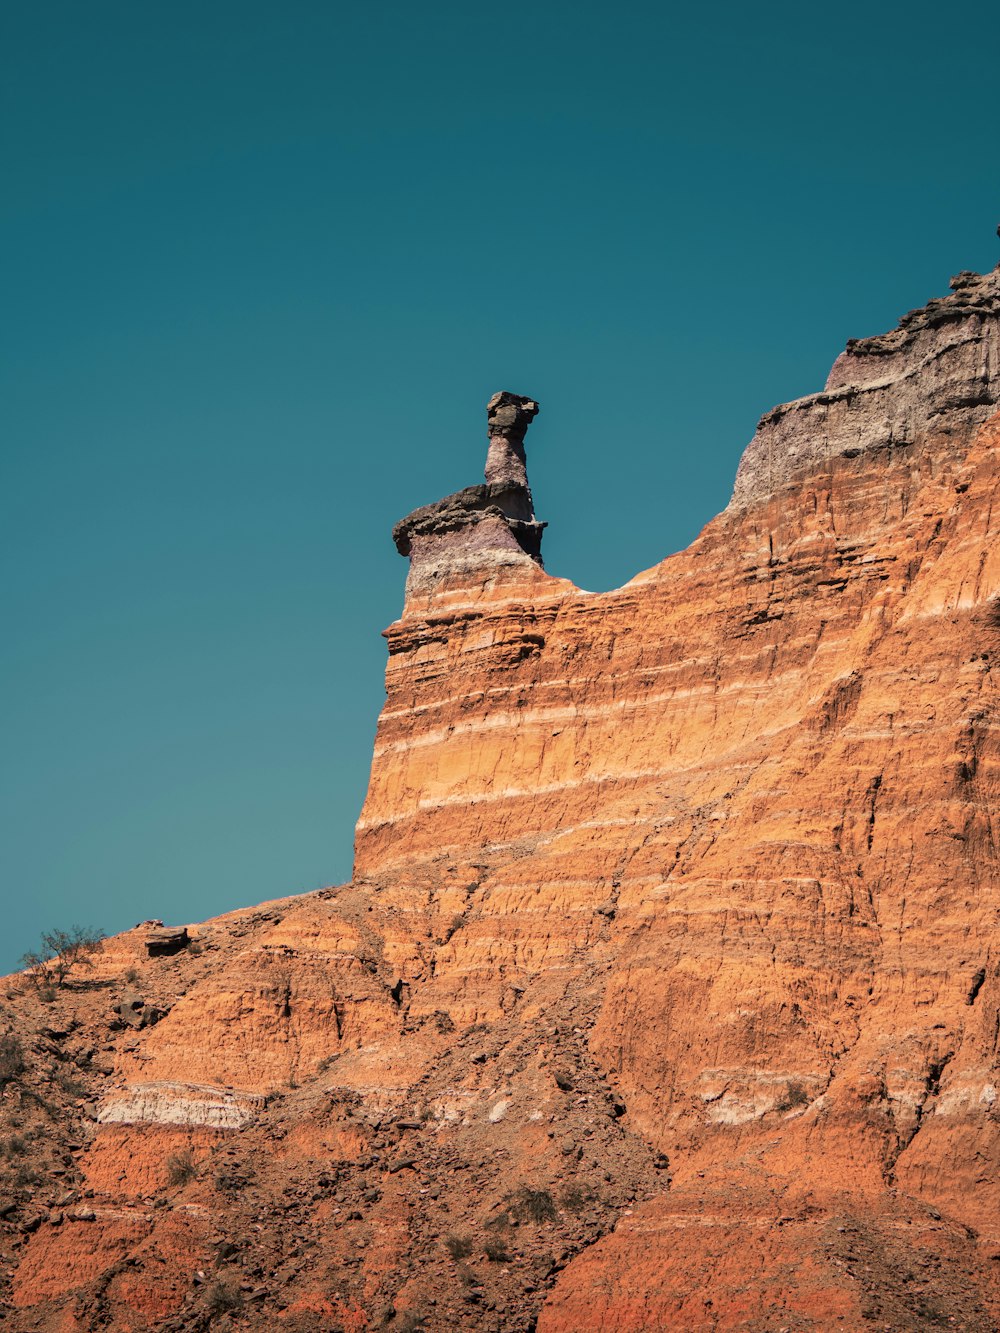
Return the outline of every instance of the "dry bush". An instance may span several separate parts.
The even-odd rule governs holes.
[[[536,1223],[555,1220],[557,1215],[554,1201],[550,1192],[544,1189],[535,1189],[522,1185],[514,1194],[508,1196],[507,1205],[510,1211],[521,1221],[530,1221]]]
[[[198,1173],[191,1149],[185,1148],[169,1155],[166,1160],[166,1166],[168,1183],[172,1186],[181,1186],[196,1178]]]
[[[782,1112],[790,1110],[796,1107],[807,1105],[810,1100],[808,1092],[800,1082],[793,1080],[786,1083],[786,1093],[784,1098],[778,1105],[776,1109]]]
[[[239,1288],[221,1279],[213,1282],[205,1289],[205,1303],[208,1310],[211,1315],[227,1313],[240,1309],[243,1304],[243,1295]]]
[[[103,948],[103,933],[76,925],[69,930],[54,930],[42,933],[40,949],[24,954],[22,961],[30,981],[44,998],[48,998],[48,992],[63,986],[70,971],[74,966],[89,967],[93,965],[92,955]]]
[[[452,1235],[445,1237],[444,1245],[452,1259],[459,1261],[469,1257],[473,1249],[472,1240],[466,1236]]]
[[[25,1071],[25,1063],[23,1047],[19,1039],[12,1032],[0,1036],[0,1090],[20,1076]]]
[[[561,1206],[567,1211],[574,1213],[579,1213],[596,1197],[593,1190],[576,1185],[571,1185],[563,1193],[560,1200]]]

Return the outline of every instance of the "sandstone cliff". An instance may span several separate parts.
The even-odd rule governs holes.
[[[491,400],[486,480],[403,519],[394,536],[411,563],[403,615],[388,631],[387,689],[350,885],[233,914],[192,930],[193,944],[168,957],[148,957],[144,929],[117,938],[50,1003],[12,978],[2,1017],[13,1056],[4,1086],[6,1315],[10,1328],[581,1329],[995,1329],[1000,1321],[1000,1068],[997,694],[992,669],[999,647],[1000,270],[954,279],[953,293],[906,317],[894,333],[848,345],[822,393],[767,413],[742,461],[732,502],[688,548],[614,592],[592,596],[545,572],[526,467],[526,433],[538,404],[508,393]]]

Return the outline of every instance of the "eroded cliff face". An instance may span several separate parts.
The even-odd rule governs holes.
[[[387,689],[350,885],[232,915],[199,928],[195,953],[147,959],[141,930],[119,938],[52,1004],[11,989],[5,1015],[35,1074],[48,1070],[47,1112],[18,1072],[3,1091],[4,1113],[41,1163],[38,1181],[11,1186],[8,1313],[14,1328],[242,1327],[538,1330],[996,1327],[1000,1319],[1000,1125],[996,682],[1000,629],[998,338],[1000,272],[956,278],[953,294],[907,317],[894,333],[848,346],[823,393],[766,414],[742,462],[732,503],[689,548],[610,594],[590,595],[544,572],[524,450],[535,402],[505,393],[490,402],[487,480],[403,519],[394,536],[412,562],[403,615],[388,631]],[[123,989],[140,989],[158,1022],[135,1030],[111,1009]],[[58,1079],[72,1065],[75,1099]]]
[[[964,271],[951,280],[952,293],[908,314],[890,334],[851,341],[833,366],[823,391],[777,407],[764,415],[738,469],[733,505],[753,505],[818,464],[831,459],[883,449],[917,447],[933,438],[939,450],[951,441],[959,447],[968,442],[970,430],[989,419],[1000,403],[1000,341],[997,337],[997,280],[995,271],[984,276]]]

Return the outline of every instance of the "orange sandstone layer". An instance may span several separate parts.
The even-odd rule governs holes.
[[[491,402],[488,481],[409,516],[396,532],[412,563],[403,615],[388,631],[387,688],[350,886],[229,915],[198,929],[195,952],[147,960],[141,931],[120,937],[51,1006],[28,994],[8,1000],[5,1020],[49,1083],[63,1166],[46,1157],[37,1183],[11,1187],[8,1313],[11,1328],[237,1328],[566,1330],[998,1327],[1000,1231],[997,911],[997,653],[1000,648],[997,273],[956,279],[954,294],[906,318],[899,331],[849,347],[824,392],[766,415],[743,463],[733,503],[689,547],[611,594],[589,595],[543,571],[523,447],[535,403],[506,393]],[[41,1136],[46,1121],[19,1074],[3,1091],[3,1112]],[[114,1005],[130,987],[157,1010],[151,1026],[115,1028]],[[71,1098],[59,1076],[70,1062],[81,1096]]]

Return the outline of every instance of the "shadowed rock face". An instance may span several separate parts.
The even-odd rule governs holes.
[[[487,407],[489,442],[484,485],[472,486],[413,512],[394,526],[393,537],[399,553],[410,557],[411,564],[406,596],[438,594],[454,581],[468,581],[485,572],[496,576],[530,561],[541,568],[541,537],[545,524],[536,520],[527,476],[524,436],[538,409],[536,401],[508,392],[495,393]]]
[[[613,592],[592,595],[547,574],[518,537],[535,521],[522,458],[531,402],[502,394],[491,404],[491,480],[410,515],[396,533],[412,564],[404,613],[389,629],[386,690],[350,884],[237,912],[191,930],[188,948],[150,959],[143,928],[116,938],[55,1001],[13,990],[3,1018],[26,1054],[0,1096],[3,1136],[22,1135],[37,1183],[10,1172],[0,1230],[14,1330],[204,1330],[216,1281],[244,1295],[234,1326],[250,1330],[467,1329],[495,1333],[661,1330],[996,1329],[1000,1324],[1000,963],[995,942],[1000,910],[1000,541],[1000,415],[987,412],[996,390],[991,297],[996,277],[962,277],[953,295],[906,319],[895,333],[848,347],[825,392],[871,425],[865,448],[848,443],[824,394],[773,412],[798,452],[783,461],[756,440],[741,468],[740,497],[684,550]],[[140,1002],[161,1016],[139,1031],[121,1018]]]

